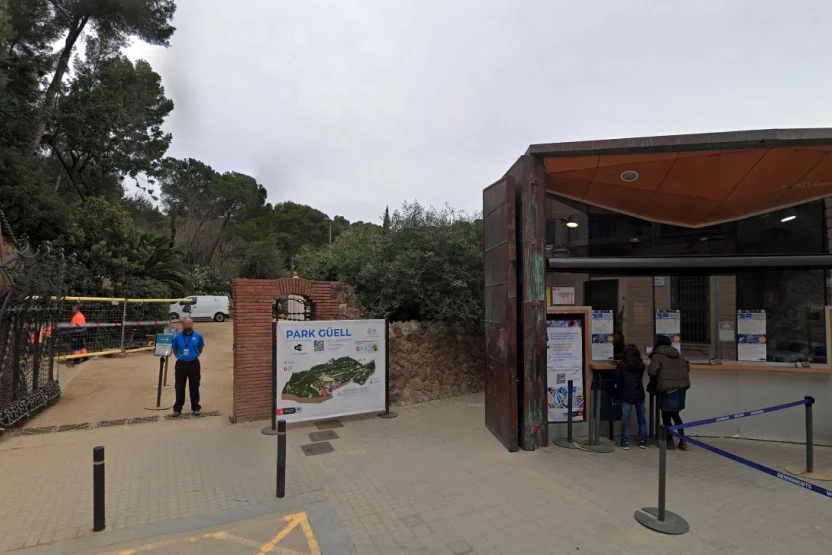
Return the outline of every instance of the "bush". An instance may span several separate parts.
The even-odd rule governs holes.
[[[352,286],[366,309],[375,317],[396,321],[411,320],[474,323],[481,323],[483,314],[483,293],[482,220],[448,208],[439,210],[406,203],[401,210],[393,212],[388,228],[365,226],[348,229],[337,239],[332,248],[306,249],[299,256],[297,262],[300,274],[310,279],[340,281]]]

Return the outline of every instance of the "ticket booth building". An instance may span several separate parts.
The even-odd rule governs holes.
[[[692,363],[691,384],[684,418],[692,420],[793,401],[810,394],[817,399],[816,442],[832,444],[832,348],[830,318],[832,215],[832,129],[806,129],[738,132],[532,145],[500,180],[484,190],[484,222],[486,370],[486,425],[509,450],[545,447],[557,429],[550,416],[558,387],[553,381],[547,328],[555,322],[582,327],[579,366],[586,389],[594,374],[613,370],[609,347],[593,343],[593,316],[605,318],[605,324],[647,355],[658,333],[671,333],[682,354]],[[802,414],[796,412],[718,424],[701,432],[709,435],[803,441]]]

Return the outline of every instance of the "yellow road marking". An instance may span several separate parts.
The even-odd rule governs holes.
[[[307,513],[302,512],[291,515],[287,515],[282,518],[288,523],[272,540],[261,547],[258,555],[263,555],[274,552],[278,543],[282,540],[296,527],[300,526],[306,538],[308,546],[310,550],[310,555],[322,555],[315,536],[308,521]],[[286,550],[282,548],[277,548],[279,553],[284,553],[292,550]]]
[[[269,542],[261,545],[259,542],[231,534],[227,531],[219,531],[203,535],[152,543],[135,548],[110,553],[110,555],[134,555],[177,544],[186,543],[193,543],[205,539],[215,539],[235,543],[259,550],[258,555],[264,555],[268,553],[274,553],[278,555],[306,555],[297,551],[276,545],[281,541],[294,529],[299,526],[306,539],[307,545],[310,551],[308,555],[321,555],[320,547],[305,512],[282,516],[287,525]]]

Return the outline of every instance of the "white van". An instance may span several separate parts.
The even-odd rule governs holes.
[[[170,320],[176,322],[186,317],[197,319],[211,319],[218,322],[222,322],[226,319],[230,317],[229,302],[228,297],[222,296],[188,296],[192,303],[175,303],[170,305]]]

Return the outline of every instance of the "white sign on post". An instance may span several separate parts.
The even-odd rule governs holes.
[[[671,340],[672,346],[681,352],[681,316],[679,311],[665,311],[657,310],[655,324],[656,336],[663,335],[667,337]]]
[[[548,422],[568,422],[568,381],[573,380],[573,398],[572,415],[573,421],[583,421],[584,401],[583,360],[583,331],[580,320],[550,320],[546,322],[547,328],[547,388]]]
[[[277,387],[276,414],[288,422],[310,421],[385,410],[386,387],[386,324],[384,320],[354,320],[350,321],[281,321],[277,323],[276,357],[277,363]]]
[[[613,344],[614,338],[614,317],[612,311],[592,311],[591,315],[592,329],[591,327],[592,339],[592,343],[591,354],[592,360],[614,360],[614,348]]]
[[[737,357],[739,361],[765,362],[767,360],[766,333],[766,314],[764,310],[756,311],[745,311],[739,310],[737,313]]]
[[[551,305],[575,305],[575,287],[551,287]]]

